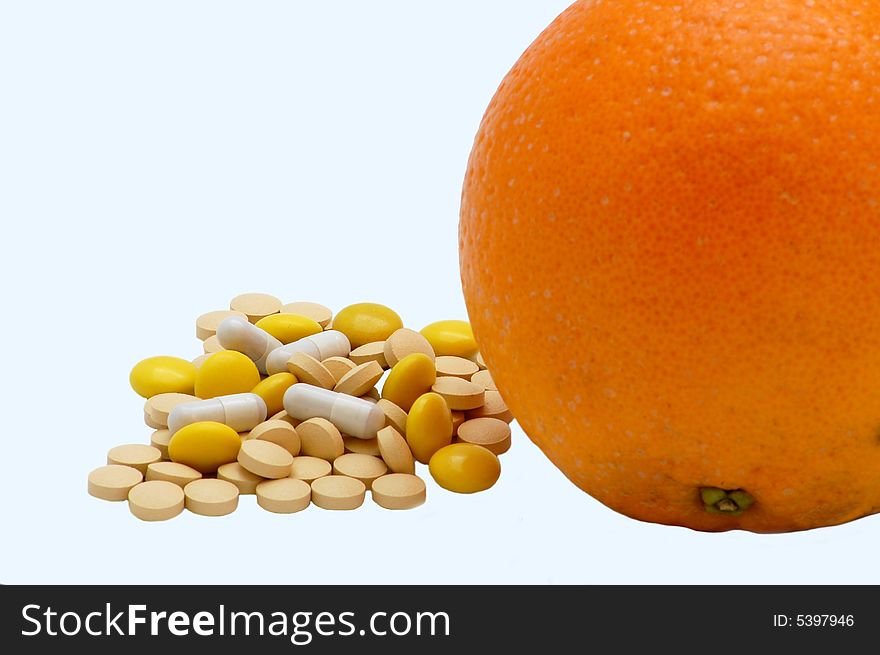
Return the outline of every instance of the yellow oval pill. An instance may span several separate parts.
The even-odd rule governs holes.
[[[241,439],[236,431],[230,427],[216,422],[198,422],[183,427],[173,435],[168,445],[169,456],[172,461],[185,464],[204,474],[215,472],[221,465],[236,461],[241,445]]]
[[[413,353],[400,360],[390,371],[382,388],[382,398],[389,400],[407,413],[417,398],[430,390],[436,379],[436,371],[434,361],[424,353]]]
[[[435,452],[429,461],[429,470],[432,476],[441,487],[457,493],[473,493],[486,490],[493,486],[498,479],[501,471],[500,462],[497,456],[482,446],[465,443],[456,443],[442,448]]]
[[[436,356],[453,356],[469,358],[477,352],[477,346],[471,326],[469,322],[460,320],[445,320],[430,324],[421,330],[421,334],[426,338],[433,348]]]
[[[260,383],[261,377],[255,363],[242,353],[227,350],[212,354],[195,373],[194,393],[198,398],[205,399],[226,395],[249,392]]]
[[[135,392],[146,399],[162,393],[174,393],[193,394],[197,367],[191,362],[180,358],[168,356],[157,356],[142,360],[133,367],[130,373],[130,383]]]
[[[267,415],[271,416],[283,410],[283,398],[284,394],[289,387],[298,382],[297,378],[292,373],[286,372],[282,372],[270,376],[259,382],[251,391],[251,392],[260,396],[266,404],[267,408]]]
[[[406,425],[406,440],[415,459],[422,463],[428,463],[434,453],[451,443],[453,429],[451,413],[443,397],[436,393],[430,392],[422,395],[414,402],[408,414]]]
[[[399,315],[391,309],[383,305],[374,303],[357,303],[344,308],[333,318],[333,329],[344,333],[349,340],[353,349],[357,348],[371,342],[382,342],[397,330],[404,326]]]
[[[284,344],[288,344],[323,331],[321,325],[311,318],[295,314],[272,314],[257,321],[256,326],[269,333]]]

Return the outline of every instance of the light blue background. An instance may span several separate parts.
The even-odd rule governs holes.
[[[734,533],[710,535],[633,521],[608,510],[569,483],[516,428],[499,485],[483,495],[457,496],[428,483],[429,502],[416,512],[390,513],[368,502],[360,512],[332,513],[313,508],[291,517],[265,513],[247,496],[233,516],[212,520],[188,514],[162,524],[139,523],[122,504],[101,502],[86,495],[86,476],[116,443],[148,441],[139,399],[127,385],[128,370],[140,358],[156,354],[198,355],[193,319],[244,291],[268,291],[288,300],[316,300],[336,308],[367,299],[394,306],[416,330],[435,319],[465,316],[458,279],[457,214],[465,164],[481,115],[501,78],[532,39],[566,6],[567,0],[496,0],[433,2],[41,2],[32,0],[0,4],[0,274],[2,278],[2,421],[0,575],[1,582],[424,583],[880,582],[876,561],[880,517],[808,533],[768,536]]]

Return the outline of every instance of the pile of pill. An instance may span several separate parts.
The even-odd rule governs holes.
[[[411,509],[425,502],[426,484],[416,473],[416,462],[425,464],[439,487],[464,494],[488,490],[500,476],[499,456],[510,448],[512,417],[480,355],[468,322],[455,320],[434,322],[418,332],[405,328],[399,315],[384,305],[369,303],[352,304],[334,315],[330,309],[310,301],[285,304],[269,294],[251,293],[234,297],[228,309],[199,315],[195,330],[205,352],[191,361],[169,356],[150,357],[136,364],[129,375],[133,390],[146,399],[143,419],[153,431],[149,443],[120,445],[108,451],[107,464],[88,474],[88,493],[103,500],[127,501],[132,514],[146,522],[170,519],[185,510],[210,517],[233,513],[242,494],[254,494],[259,506],[274,513],[295,513],[313,504],[323,509],[348,510],[362,506],[368,490],[375,504],[388,509]]]

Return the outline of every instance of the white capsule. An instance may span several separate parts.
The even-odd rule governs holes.
[[[281,347],[283,343],[267,332],[257,327],[242,317],[233,316],[225,319],[217,326],[216,336],[221,346],[226,349],[240,352],[255,362],[258,369],[261,373],[266,374],[266,359],[272,351]]]
[[[255,393],[242,393],[223,396],[181,404],[174,407],[168,416],[168,430],[172,434],[189,424],[205,421],[212,421],[226,424],[238,432],[249,431],[265,420],[267,415],[267,407],[263,399]]]
[[[273,350],[269,355],[266,361],[266,372],[270,375],[287,371],[287,362],[294,353],[303,352],[320,361],[336,356],[347,357],[351,351],[351,346],[347,337],[340,331],[328,330],[301,339]]]
[[[283,397],[283,404],[286,412],[295,419],[302,420],[319,417],[330,421],[344,434],[363,439],[370,439],[376,436],[377,431],[385,426],[385,416],[380,406],[360,398],[310,385],[300,383],[290,386]]]

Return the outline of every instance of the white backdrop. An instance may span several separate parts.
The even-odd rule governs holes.
[[[392,513],[367,502],[359,512],[333,513],[314,508],[288,517],[263,512],[249,496],[234,515],[215,520],[186,514],[163,524],[139,523],[122,504],[105,503],[86,495],[86,476],[115,444],[148,440],[139,398],[128,388],[127,375],[135,361],[154,354],[198,355],[193,319],[244,291],[267,291],[288,300],[316,300],[337,309],[355,301],[378,301],[392,306],[416,329],[438,318],[465,318],[457,272],[457,214],[464,167],[479,120],[499,81],[529,42],[566,6],[568,0],[497,0],[429,2],[21,2],[0,4],[0,273],[3,279],[2,432],[0,582],[431,583],[880,582],[876,556],[880,517],[835,528],[790,535],[708,534],[636,522],[611,512],[570,484],[516,428],[500,482],[486,494],[459,497],[428,482],[428,503],[417,511]]]

